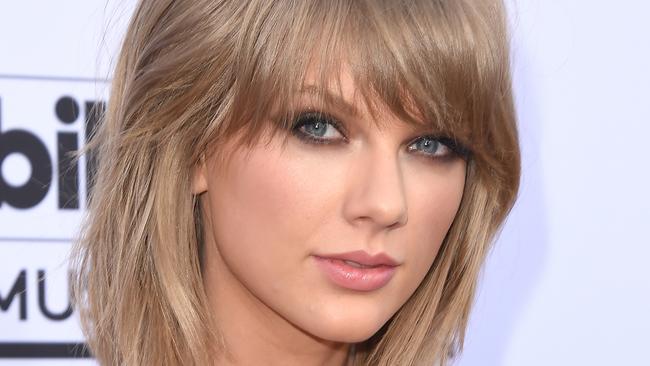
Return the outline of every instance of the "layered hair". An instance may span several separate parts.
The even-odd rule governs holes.
[[[431,268],[412,296],[374,336],[355,345],[354,365],[444,365],[461,350],[479,273],[493,240],[515,200],[519,183],[520,159],[511,85],[507,24],[504,6],[500,0],[180,0],[143,0],[138,3],[127,30],[112,79],[108,108],[86,151],[98,160],[87,216],[72,258],[74,298],[91,351],[102,365],[211,364],[210,357],[224,350],[223,338],[211,317],[202,278],[201,247],[203,242],[200,206],[191,188],[192,173],[204,154],[216,153],[224,140],[238,138],[242,148],[251,147],[266,127],[282,134],[290,127],[295,95],[303,89],[307,68],[315,65],[320,83],[314,91],[327,109],[326,86],[339,85],[338,77],[342,64],[349,66],[357,89],[373,111],[381,104],[405,122],[426,124],[468,149],[465,185],[461,205]]]

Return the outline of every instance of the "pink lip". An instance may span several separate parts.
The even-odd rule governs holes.
[[[397,262],[383,253],[375,256],[371,256],[361,250],[356,252],[344,253],[338,255],[314,256],[316,262],[331,281],[340,286],[348,289],[360,291],[370,291],[378,289],[384,286],[391,280],[395,273],[397,265]],[[353,261],[363,265],[375,266],[370,268],[360,268],[352,266],[344,262],[344,260]]]
[[[382,252],[375,255],[371,255],[366,252],[362,250],[357,251],[334,254],[318,254],[317,257],[329,258],[353,261],[362,264],[372,266],[379,265],[396,266],[400,264],[395,260],[386,254]]]

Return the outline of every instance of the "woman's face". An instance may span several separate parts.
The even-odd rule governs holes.
[[[233,151],[228,164],[222,165],[217,158],[210,158],[197,170],[193,182],[194,193],[200,194],[205,226],[205,245],[203,253],[204,280],[209,295],[217,303],[242,301],[238,311],[260,311],[292,326],[321,339],[339,342],[359,342],[370,337],[395,314],[413,293],[429,270],[459,207],[465,180],[465,161],[443,144],[430,137],[431,131],[404,123],[384,109],[375,114],[383,127],[378,128],[367,107],[355,95],[355,86],[349,73],[345,70],[341,76],[342,90],[340,106],[333,110],[321,111],[337,118],[311,113],[301,114],[285,146],[279,134],[266,146],[263,139],[251,150],[235,150],[233,145],[221,147]],[[374,268],[355,268],[356,264],[321,258],[349,252],[365,252],[370,256],[385,254],[383,265],[372,264]],[[308,110],[314,105],[310,92],[299,96],[301,105]],[[313,78],[307,77],[305,90],[309,90]],[[353,261],[364,262],[363,258],[350,257]],[[392,266],[386,265],[386,258],[392,259]]]

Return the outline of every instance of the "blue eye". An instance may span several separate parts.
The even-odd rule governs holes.
[[[348,140],[344,133],[346,131],[342,124],[335,118],[325,113],[316,111],[301,112],[295,119],[291,129],[294,135],[307,143],[320,144],[332,144]],[[408,145],[407,150],[423,156],[427,158],[435,159],[446,158],[458,155],[462,157],[466,157],[466,152],[464,148],[456,143],[453,139],[446,137],[439,137],[427,135],[419,137],[414,140]]]
[[[295,135],[299,138],[313,142],[327,144],[346,139],[340,131],[341,127],[339,123],[333,118],[325,114],[317,112],[307,112],[299,115],[293,125],[292,130]]]
[[[418,138],[411,143],[407,148],[408,151],[418,151],[419,154],[425,155],[433,158],[440,157],[444,157],[450,154],[454,151],[448,144],[448,139],[442,139],[436,138],[432,136],[424,136]]]

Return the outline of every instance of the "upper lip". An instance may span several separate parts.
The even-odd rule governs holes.
[[[318,257],[334,259],[347,260],[355,262],[363,265],[372,266],[382,265],[391,266],[398,266],[399,264],[397,261],[385,253],[381,252],[374,255],[371,255],[365,251],[361,250],[351,252],[330,254],[317,255]]]

